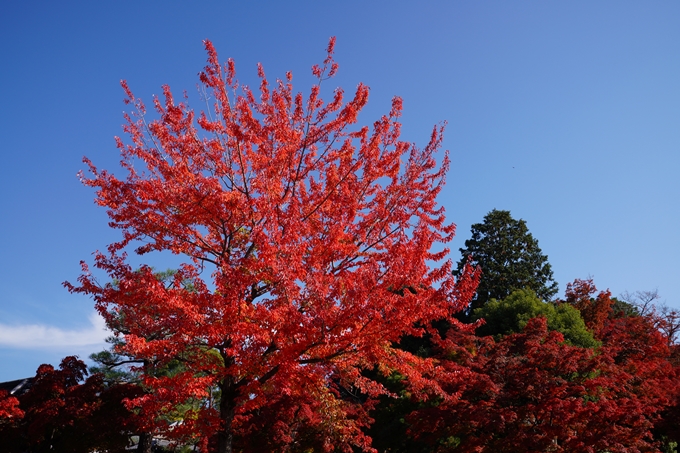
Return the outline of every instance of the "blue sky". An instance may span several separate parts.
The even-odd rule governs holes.
[[[27,2],[3,2],[0,8],[0,85],[3,89],[0,116],[0,285],[0,381],[31,376],[40,363],[57,363],[65,355],[78,354],[83,358],[103,347],[104,330],[90,299],[69,294],[60,283],[78,279],[80,262],[119,237],[119,232],[108,229],[105,211],[94,206],[92,191],[81,186],[76,175],[85,154],[100,168],[117,169],[118,156],[113,137],[121,134],[123,103],[119,79],[127,79],[136,95],[148,101],[167,82],[178,95],[185,89],[198,108],[197,75],[205,63],[202,39],[212,39],[222,60],[234,57],[241,82],[256,85],[256,62],[262,62],[270,79],[282,76],[291,69],[298,90],[307,90],[311,65],[322,60],[329,36],[337,36],[336,57],[341,69],[331,84],[351,91],[361,81],[371,87],[369,105],[359,119],[367,125],[389,110],[392,95],[404,97],[403,139],[425,145],[433,124],[449,121],[443,147],[451,151],[452,165],[441,199],[449,219],[458,225],[458,235],[451,245],[454,262],[471,226],[493,208],[510,210],[515,218],[523,218],[549,258],[562,293],[567,282],[592,275],[598,288],[620,292],[657,289],[669,306],[680,307],[680,208],[680,26],[680,2],[527,2],[452,1],[234,2],[125,1],[115,2]]]

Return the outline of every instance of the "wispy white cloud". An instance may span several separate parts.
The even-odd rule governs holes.
[[[93,313],[89,316],[90,326],[76,330],[63,329],[58,327],[40,324],[18,325],[9,325],[0,323],[0,347],[27,349],[53,349],[100,345],[104,344],[104,339],[112,334],[106,328],[104,320],[97,313]]]

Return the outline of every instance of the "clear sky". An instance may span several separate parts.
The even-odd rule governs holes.
[[[389,108],[392,95],[404,97],[403,138],[424,146],[434,123],[449,121],[443,147],[451,151],[452,165],[441,199],[449,219],[458,225],[458,236],[451,245],[454,262],[471,226],[493,208],[509,210],[515,218],[524,218],[551,263],[562,294],[567,281],[592,276],[600,289],[609,288],[615,296],[626,291],[657,289],[667,304],[680,308],[680,177],[680,2],[575,1],[566,2],[414,1],[247,1],[164,1],[1,2],[0,9],[0,157],[0,286],[0,381],[32,376],[40,363],[58,363],[63,356],[77,353],[83,358],[102,348],[103,324],[94,313],[93,300],[69,294],[60,283],[78,279],[80,262],[118,237],[119,232],[108,229],[105,211],[93,205],[93,192],[80,184],[76,176],[86,154],[99,168],[117,169],[118,156],[113,137],[122,133],[123,93],[118,81],[126,78],[136,95],[148,101],[167,82],[178,96],[185,89],[196,107],[201,106],[195,87],[206,58],[201,40],[212,39],[222,59],[234,58],[241,83],[257,84],[256,62],[262,62],[270,79],[292,70],[299,90],[307,91],[311,64],[322,61],[329,36],[337,36],[336,56],[341,71],[331,84],[351,92],[360,80],[371,87],[370,101],[359,120],[369,125]]]

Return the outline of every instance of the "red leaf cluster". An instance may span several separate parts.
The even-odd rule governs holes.
[[[609,316],[613,302],[611,299],[611,294],[608,290],[601,292],[594,298],[592,297],[597,291],[592,279],[584,280],[578,279],[568,284],[565,293],[565,302],[570,304],[579,310],[588,328],[595,333],[599,332],[603,327],[605,321]]]
[[[123,180],[85,160],[93,176],[81,180],[97,190],[97,203],[107,208],[111,226],[122,230],[123,238],[95,257],[95,267],[104,271],[115,284],[100,285],[86,265],[78,286],[66,284],[72,291],[90,295],[111,327],[125,336],[121,353],[161,365],[181,355],[189,371],[162,378],[147,374],[143,381],[149,392],[129,403],[151,417],[165,412],[188,398],[202,398],[212,385],[221,391],[220,407],[203,407],[179,429],[196,430],[207,436],[218,433],[218,451],[230,451],[234,434],[260,423],[290,423],[287,417],[255,422],[256,414],[275,414],[280,394],[290,407],[307,407],[295,417],[314,412],[316,416],[306,418],[311,426],[327,425],[334,448],[369,447],[357,430],[366,423],[365,415],[355,414],[329,383],[330,376],[372,397],[386,391],[380,384],[362,377],[361,369],[398,370],[410,378],[415,388],[424,388],[432,364],[392,347],[403,334],[420,336],[432,320],[446,318],[465,307],[476,286],[477,276],[470,270],[456,284],[445,247],[433,252],[437,244],[450,242],[455,230],[436,201],[450,162],[446,153],[438,166],[434,155],[441,146],[443,127],[434,127],[428,144],[422,149],[399,139],[402,99],[394,98],[390,113],[375,121],[372,128],[354,126],[368,99],[369,89],[361,83],[348,101],[339,87],[327,102],[322,99],[321,84],[337,72],[332,39],[324,63],[312,69],[317,81],[306,97],[293,91],[291,74],[271,85],[259,65],[259,95],[237,81],[233,61],[222,66],[210,41],[205,42],[209,62],[199,77],[209,110],[196,114],[185,101],[176,102],[168,86],[163,87],[163,98],[152,101],[158,118],[147,122],[145,106],[123,81],[128,100],[138,111],[126,117],[129,142],[117,141],[127,175]],[[137,240],[143,242],[136,253],[169,252],[188,257],[169,285],[158,280],[150,267],[132,268],[123,250]],[[297,442],[289,427],[279,435],[280,442]]]
[[[21,419],[24,415],[23,411],[19,407],[19,402],[17,398],[10,395],[6,390],[0,390],[0,424],[9,423],[17,419]]]
[[[58,370],[50,365],[40,365],[28,391],[17,398],[11,397],[3,399],[0,403],[3,411],[0,423],[0,437],[2,441],[2,451],[10,453],[30,451],[58,451],[69,452],[92,451],[122,451],[128,444],[128,434],[139,432],[139,419],[122,405],[124,399],[134,397],[141,393],[141,388],[131,385],[120,385],[109,388],[105,386],[100,375],[94,375],[83,381],[87,373],[85,364],[73,356],[63,359]],[[10,414],[6,412],[6,403],[10,404]]]
[[[591,281],[587,284],[570,285],[567,299],[584,310],[602,345],[595,350],[567,345],[560,333],[548,331],[545,318],[531,319],[523,332],[506,336],[495,342],[489,337],[479,338],[453,328],[445,340],[439,343],[441,366],[448,371],[440,381],[448,396],[438,404],[417,410],[409,416],[411,434],[432,447],[431,451],[477,452],[486,451],[529,452],[599,452],[659,451],[661,435],[677,439],[678,399],[680,395],[680,375],[671,363],[668,343],[651,318],[642,316],[619,317],[601,307],[610,307],[609,292],[602,292],[594,300],[589,297],[597,291]]]

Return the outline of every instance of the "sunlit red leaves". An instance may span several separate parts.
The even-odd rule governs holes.
[[[4,390],[0,390],[0,424],[6,423],[10,423],[14,420],[22,418],[24,414],[22,410],[19,407],[19,401],[16,397],[12,396],[8,392]]]
[[[96,254],[95,265],[117,283],[102,286],[86,271],[72,290],[91,295],[110,326],[125,335],[124,353],[161,364],[182,354],[189,371],[179,376],[145,380],[151,392],[137,402],[147,409],[171,400],[193,384],[218,386],[230,400],[220,411],[224,430],[230,431],[241,418],[268,411],[265,383],[299,399],[306,376],[334,376],[373,395],[384,391],[380,385],[362,382],[358,368],[398,368],[417,383],[419,375],[433,366],[418,359],[402,360],[392,347],[403,334],[420,335],[431,320],[444,318],[463,308],[473,293],[478,276],[465,274],[457,287],[449,263],[443,263],[447,249],[432,253],[434,244],[450,242],[455,230],[436,201],[450,162],[445,154],[438,166],[435,154],[441,145],[443,128],[435,127],[424,149],[399,140],[402,100],[395,97],[389,114],[375,122],[372,129],[353,126],[368,99],[369,88],[361,84],[347,102],[342,88],[334,90],[330,102],[322,100],[321,82],[336,73],[332,40],[324,63],[312,70],[319,80],[306,97],[293,91],[291,74],[271,85],[259,65],[259,96],[236,81],[233,61],[221,66],[211,42],[205,41],[209,62],[200,77],[210,110],[195,116],[185,101],[176,103],[168,87],[154,105],[159,117],[146,121],[144,106],[123,83],[129,101],[138,108],[124,126],[131,143],[117,141],[128,176],[123,180],[87,162],[93,177],[83,182],[97,190],[97,203],[108,208],[112,226],[123,231],[123,240],[108,246],[108,254]],[[156,281],[151,268],[132,269],[121,251],[138,239],[143,242],[136,252],[168,251],[190,257],[169,284]],[[351,410],[338,395],[326,394],[339,407],[335,419]],[[360,436],[342,436],[346,445],[367,446]],[[210,420],[214,408],[204,408],[196,420]],[[216,351],[222,360],[203,360],[206,351]],[[348,417],[348,427],[361,425],[358,418]],[[289,381],[278,379],[278,375],[296,378]]]
[[[565,293],[565,298],[567,303],[571,304],[580,311],[587,327],[597,335],[610,313],[612,304],[611,294],[608,290],[600,292],[596,297],[593,297],[597,291],[592,279],[585,280],[577,279],[574,282],[568,283]]]

